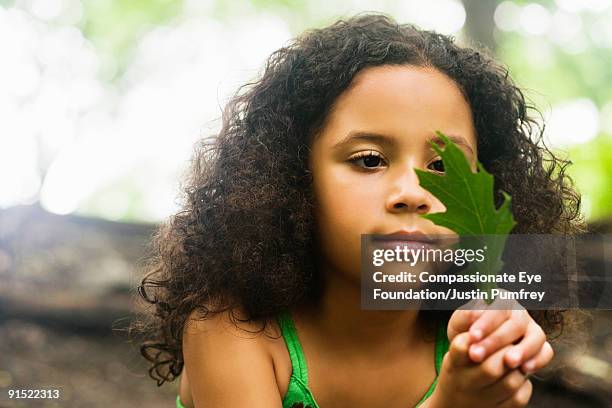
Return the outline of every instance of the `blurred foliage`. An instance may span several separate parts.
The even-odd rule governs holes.
[[[508,65],[512,76],[520,85],[525,86],[530,90],[530,95],[540,107],[573,98],[587,97],[593,100],[600,108],[611,99],[612,91],[612,48],[599,47],[591,42],[580,53],[571,53],[561,46],[543,38],[522,35],[515,33],[504,33],[501,37],[497,52],[499,57]]]
[[[81,29],[83,33],[99,50],[102,54],[115,59],[116,71],[112,77],[106,79],[114,79],[123,72],[141,36],[150,29],[169,22],[181,12],[183,5],[183,0],[83,0],[83,17],[81,21]]]
[[[612,103],[612,44],[603,45],[593,40],[594,35],[588,31],[596,24],[602,24],[602,19],[606,17],[592,12],[578,12],[582,26],[575,39],[579,44],[558,43],[543,35],[530,35],[520,32],[497,32],[498,44],[497,53],[500,59],[509,67],[511,75],[524,91],[526,95],[543,113],[557,103],[578,98],[587,98],[592,100],[600,111],[608,103]],[[564,150],[558,149],[562,155],[566,151],[573,164],[569,169],[569,173],[574,179],[578,189],[583,195],[584,211],[590,221],[612,216],[612,145],[612,135],[602,133],[588,142],[576,145]],[[556,10],[554,0],[538,2],[552,12]],[[524,1],[514,1],[518,4],[525,4],[530,2]],[[600,122],[612,119],[600,117]]]
[[[83,33],[106,58],[112,58],[116,69],[111,76],[105,76],[106,81],[120,78],[129,63],[139,39],[149,30],[157,26],[171,23],[173,19],[184,17],[183,12],[186,0],[83,0],[83,17],[80,26]],[[223,21],[229,21],[237,15],[250,11],[255,12],[268,12],[281,15],[295,34],[309,27],[325,25],[336,17],[331,15],[317,16],[312,14],[312,4],[305,0],[259,0],[243,1],[205,0],[200,0],[208,12],[209,17]],[[13,0],[0,0],[0,4],[4,2],[11,3]]]
[[[582,24],[578,37],[584,46],[576,48],[572,45],[553,41],[548,35],[530,35],[522,31],[504,32],[496,30],[497,54],[502,61],[509,66],[511,74],[518,84],[526,90],[526,95],[543,112],[560,102],[578,98],[590,98],[600,109],[612,100],[612,45],[594,41],[591,28],[596,24],[601,24],[602,14],[588,11],[579,12]],[[103,59],[113,59],[114,69],[103,79],[111,81],[119,79],[128,65],[141,36],[150,29],[187,17],[184,13],[184,4],[191,0],[84,0],[81,27],[84,33],[98,49]],[[597,138],[585,143],[568,148],[569,156],[574,163],[569,172],[575,179],[580,191],[585,194],[585,208],[587,216],[591,219],[611,216],[612,187],[612,135],[600,134]],[[252,0],[248,2],[236,2],[217,0],[212,0],[204,5],[210,17],[228,22],[237,14],[252,12],[274,13],[282,16],[295,35],[305,28],[319,26],[331,21],[336,17],[333,13],[318,9],[323,3],[300,0]],[[525,0],[514,0],[515,4],[522,6],[535,2],[553,13],[558,9],[555,0],[532,2]],[[12,0],[0,0],[0,4],[10,5]]]
[[[601,134],[591,142],[573,147],[570,151],[569,157],[575,165],[572,168],[571,174],[579,191],[586,194],[583,198],[586,212],[589,216],[589,219],[593,221],[611,217],[612,211],[611,207],[612,199],[612,135],[608,134]]]

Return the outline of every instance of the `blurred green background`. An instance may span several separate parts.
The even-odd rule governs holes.
[[[461,43],[480,42],[494,51],[529,98],[544,114],[547,142],[574,163],[570,171],[584,199],[583,212],[591,222],[612,217],[612,77],[612,0],[497,1],[483,0],[393,1],[266,0],[246,1],[199,0],[24,0],[20,1],[0,0],[0,148],[0,208],[39,202],[46,210],[59,214],[75,213],[115,220],[155,223],[176,211],[180,172],[184,171],[196,138],[215,132],[219,126],[220,107],[240,84],[257,75],[266,57],[293,36],[310,27],[321,26],[359,11],[371,10],[387,12],[401,22],[409,22],[456,36]]]

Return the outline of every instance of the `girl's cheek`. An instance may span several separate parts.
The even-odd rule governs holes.
[[[335,184],[329,183],[319,189],[320,194],[317,211],[319,242],[325,262],[332,270],[357,277],[359,277],[361,233],[368,231],[364,221],[369,218],[363,215],[364,208],[360,202],[361,196],[354,194],[354,190],[342,184]]]
[[[376,201],[372,190],[368,191],[367,186],[355,184],[350,184],[339,183],[331,185],[322,192],[322,196],[320,201],[325,218],[331,221],[335,224],[343,224],[354,225],[372,213],[372,207]]]
[[[329,171],[326,177],[321,179],[315,190],[317,195],[320,233],[346,241],[348,239],[360,242],[360,233],[370,233],[375,225],[377,207],[384,206],[384,202],[380,196],[380,183],[376,183],[374,179],[358,174],[354,171],[350,172],[340,168],[336,168],[337,171]]]

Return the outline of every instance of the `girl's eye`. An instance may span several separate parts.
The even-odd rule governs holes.
[[[428,167],[429,168],[437,172],[444,172],[445,170],[443,162],[441,159],[438,159],[430,164]]]
[[[384,163],[382,156],[373,151],[368,151],[370,152],[365,152],[359,153],[349,159],[349,162],[364,168],[369,169],[377,168],[382,163]]]

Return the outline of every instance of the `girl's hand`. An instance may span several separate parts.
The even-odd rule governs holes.
[[[450,348],[443,360],[437,386],[430,397],[421,407],[426,408],[479,408],[500,407],[504,408],[517,407],[524,407],[529,401],[532,391],[532,384],[519,369],[510,369],[504,362],[504,355],[513,346],[506,346],[494,352],[490,356],[480,363],[473,362],[469,356],[470,340],[470,333],[466,331],[455,336],[450,344]]]
[[[470,338],[469,356],[473,362],[481,362],[493,353],[504,347],[511,345],[504,354],[504,362],[510,368],[519,368],[525,374],[530,374],[544,367],[550,362],[554,355],[552,347],[546,340],[546,336],[541,328],[518,302],[512,300],[508,307],[512,309],[499,310],[499,301],[497,300],[488,306],[484,301],[476,303],[478,310],[456,310],[451,317],[447,330],[448,337],[451,342],[458,334],[469,330]]]
[[[473,407],[521,407],[526,405],[531,396],[532,386],[526,375],[534,372],[547,365],[553,357],[553,351],[541,328],[517,302],[508,305],[512,310],[498,310],[499,302],[488,306],[483,302],[478,306],[480,310],[457,310],[452,315],[447,329],[450,342],[450,350],[444,358],[437,388],[426,407],[468,406]]]

